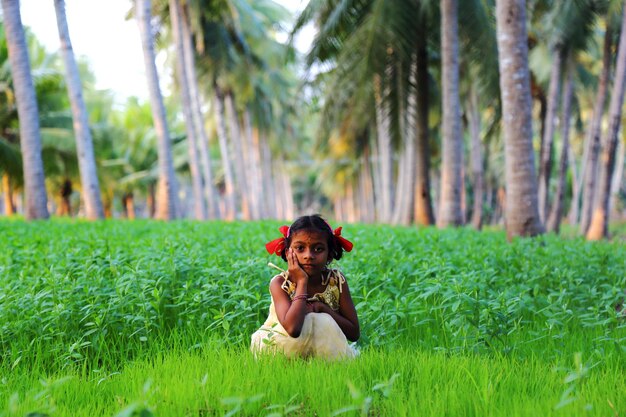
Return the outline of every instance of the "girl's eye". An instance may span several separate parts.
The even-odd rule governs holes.
[[[322,247],[318,247],[314,250],[319,253],[320,253],[324,251],[324,248]]]

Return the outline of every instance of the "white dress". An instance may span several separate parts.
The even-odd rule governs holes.
[[[273,299],[272,299],[267,320],[251,337],[251,350],[255,355],[264,352],[282,352],[288,357],[319,357],[330,360],[352,358],[358,354],[357,350],[349,344],[341,329],[332,317],[326,313],[308,313],[305,317],[300,335],[296,338],[289,336],[278,320],[276,313]],[[327,280],[326,287],[323,293],[316,294],[308,300],[311,301],[316,300],[324,302],[335,311],[339,309],[339,296],[341,292],[341,286],[345,279],[338,270],[330,270]],[[295,284],[288,280],[288,273],[284,272],[280,275],[285,279],[282,288],[292,299],[295,294]]]

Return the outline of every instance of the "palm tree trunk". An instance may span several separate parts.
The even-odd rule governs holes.
[[[272,156],[268,137],[266,131],[261,131],[259,135],[262,165],[262,176],[264,203],[264,210],[267,214],[268,218],[277,218],[276,195],[276,191],[274,186],[272,164]]]
[[[241,132],[238,115],[235,105],[232,92],[225,93],[225,107],[228,123],[231,141],[233,147],[235,174],[235,181],[237,185],[237,195],[241,204],[242,219],[249,220],[251,217],[249,195],[249,191],[245,171],[245,165],[243,157],[243,148]]]
[[[468,122],[470,133],[471,146],[470,151],[473,193],[473,203],[471,224],[476,230],[480,230],[482,227],[484,188],[484,178],[482,157],[481,128],[481,118],[478,100],[477,86],[472,83],[470,94],[468,101]]]
[[[198,137],[193,118],[189,84],[186,55],[184,46],[182,26],[182,12],[180,0],[169,0],[170,15],[176,48],[177,57],[176,64],[176,73],[181,96],[182,106],[182,110],[185,123],[187,138],[187,145],[192,187],[194,214],[194,218],[198,220],[203,220],[207,218],[207,212],[203,190],[202,177],[200,172],[198,152]]]
[[[132,220],[136,218],[136,214],[134,200],[134,196],[132,192],[125,192],[122,197],[122,202],[124,210],[125,216],[127,219]]]
[[[219,199],[213,176],[213,169],[208,147],[209,141],[204,124],[204,119],[202,114],[201,105],[200,94],[198,90],[198,82],[195,67],[195,52],[192,43],[192,35],[190,27],[190,21],[188,4],[182,7],[182,17],[181,21],[184,55],[186,61],[184,65],[188,82],[190,101],[190,110],[197,137],[199,147],[203,181],[204,185],[204,193],[206,198],[208,209],[207,214],[210,219],[220,219],[219,203]]]
[[[233,174],[226,130],[224,104],[224,96],[219,88],[215,83],[214,88],[215,93],[214,98],[216,125],[217,134],[219,143],[222,163],[222,168],[224,175],[224,218],[231,221],[236,218],[236,204]]]
[[[545,232],[539,217],[537,195],[537,186],[535,174],[534,154],[532,146],[532,123],[530,85],[530,76],[528,66],[528,53],[525,5],[525,0],[499,0],[496,5],[497,39],[499,55],[499,69],[503,111],[503,131],[505,144],[506,186],[506,201],[505,208],[507,237],[511,239],[516,236],[532,236]]]
[[[4,197],[4,215],[9,216],[15,214],[15,205],[13,201],[13,191],[9,175],[5,171],[2,174],[2,185]]]
[[[178,218],[178,187],[174,171],[171,140],[169,133],[165,108],[159,84],[159,79],[155,61],[154,42],[151,25],[151,0],[136,0],[137,20],[141,37],[145,68],[153,119],[158,140],[158,179],[156,197],[156,219],[170,220]]]
[[[463,161],[459,94],[458,31],[458,5],[456,0],[441,0],[442,65],[443,115],[441,187],[440,202],[436,225],[440,228],[462,225],[463,221],[461,206],[462,179],[461,172]]]
[[[47,197],[43,165],[38,106],[32,78],[27,46],[21,19],[19,1],[11,0],[2,0],[3,17],[4,27],[15,93],[19,121],[20,145],[22,154],[24,178],[24,185],[26,196],[26,206],[25,215],[26,219],[47,219],[49,215],[47,207]]]
[[[549,211],[549,186],[552,167],[553,140],[555,125],[555,120],[559,104],[562,60],[563,48],[557,47],[553,56],[550,81],[547,100],[547,109],[544,126],[544,131],[542,141],[542,146],[540,152],[540,161],[538,185],[538,194],[539,214],[542,222],[546,222]]]
[[[378,151],[379,162],[380,194],[380,205],[381,209],[380,216],[380,220],[384,223],[388,223],[391,221],[392,209],[392,205],[394,197],[393,190],[393,159],[390,132],[390,122],[388,113],[386,110],[385,99],[387,88],[381,84],[387,84],[388,80],[381,80],[381,76],[376,76],[375,81],[375,97]]]
[[[260,159],[258,151],[258,134],[255,141],[255,136],[250,111],[247,107],[243,114],[245,133],[244,137],[245,143],[244,149],[246,174],[249,190],[251,214],[253,219],[258,219],[262,218],[262,211],[259,200],[261,196],[260,177]]]
[[[624,148],[624,141],[618,141],[616,152],[617,153],[616,162],[616,166],[611,183],[611,188],[609,204],[609,213],[612,213],[613,204],[618,195],[621,188],[622,178],[623,180],[624,166],[625,155]]]
[[[155,212],[156,212],[155,205],[155,187],[153,182],[148,183],[148,191],[146,199],[147,211],[148,218],[154,218]]]
[[[559,169],[559,176],[557,188],[554,198],[554,202],[551,214],[548,221],[547,228],[550,231],[558,234],[560,229],[560,225],[563,214],[564,197],[566,186],[566,178],[568,166],[570,124],[572,99],[573,95],[573,72],[572,63],[570,62],[567,68],[567,76],[565,82],[562,101],[563,105],[562,112],[562,144]]]
[[[66,71],[66,78],[73,119],[73,125],[76,138],[76,143],[83,196],[85,204],[86,217],[91,220],[105,218],[101,198],[92,138],[89,127],[88,115],[83,96],[80,75],[73,51],[66,17],[64,0],[55,0],[54,2],[61,49]]]
[[[615,157],[623,105],[626,80],[626,7],[624,7],[622,14],[622,32],[620,37],[614,85],[611,94],[611,100],[609,110],[609,126],[604,140],[600,171],[600,179],[597,196],[589,229],[586,236],[588,240],[598,240],[602,238],[608,237],[608,227],[611,185],[615,162]]]
[[[382,203],[382,186],[380,166],[380,161],[378,141],[378,133],[375,135],[371,135],[371,158],[372,176],[374,191],[375,213],[375,221],[382,221],[382,214],[383,210]],[[378,132],[378,128],[375,128]]]
[[[417,92],[415,88],[417,75],[417,59],[414,55],[411,61],[409,83],[412,86],[407,93],[407,104],[402,116],[405,121],[404,125],[401,130],[404,144],[404,149],[402,154],[398,171],[399,182],[396,195],[396,204],[393,221],[394,224],[410,225],[411,219],[411,210],[414,205],[416,158],[417,153],[416,148],[416,137],[414,129],[416,125],[417,101]]]
[[[602,70],[598,82],[598,88],[586,144],[587,155],[583,162],[583,168],[581,174],[584,183],[584,187],[582,193],[582,207],[580,215],[580,232],[586,235],[591,218],[591,214],[595,199],[597,186],[596,185],[598,174],[598,170],[602,121],[608,89],[608,81],[610,77],[612,52],[612,40],[613,32],[610,25],[607,20],[607,26],[604,37],[603,58]]]
[[[361,207],[361,211],[359,220],[366,223],[373,223],[375,220],[375,209],[374,192],[372,180],[371,165],[370,161],[369,150],[366,149],[361,158],[361,168],[359,171],[359,206]]]
[[[426,29],[423,25],[416,40],[417,47],[416,64],[416,85],[417,91],[416,114],[416,159],[414,205],[414,219],[416,224],[421,225],[430,225],[434,224],[434,215],[431,198],[430,169],[429,132],[429,108],[428,91],[429,87],[427,39],[426,34]]]
[[[580,193],[581,189],[579,185],[581,184],[580,173],[579,175],[574,152],[571,145],[569,147],[568,153],[569,151],[568,157],[570,164],[572,175],[572,197],[571,199],[568,217],[569,224],[572,225],[577,224],[579,216],[580,204]]]

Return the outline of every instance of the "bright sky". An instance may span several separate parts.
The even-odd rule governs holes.
[[[100,89],[110,89],[116,92],[119,101],[129,96],[148,97],[139,31],[135,19],[126,20],[126,16],[132,5],[132,0],[65,0],[68,25],[75,56],[83,56],[87,58],[96,76],[96,87]],[[53,0],[21,0],[21,13],[23,25],[28,26],[50,52],[57,51],[59,47],[59,41]],[[291,10],[301,10],[308,0],[274,0]]]
[[[132,6],[131,0],[66,0],[66,14],[71,40],[75,55],[87,57],[96,76],[97,88],[113,90],[121,96],[132,96],[147,97],[147,86],[144,76],[144,66],[138,27],[135,20],[126,20],[125,16]],[[35,35],[50,52],[59,50],[59,40],[53,0],[21,0],[21,12],[23,24],[31,28]]]

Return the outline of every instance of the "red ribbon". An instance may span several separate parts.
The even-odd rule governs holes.
[[[339,243],[342,248],[347,252],[350,252],[353,248],[353,243],[346,239],[341,236],[341,233],[342,227],[337,227],[339,228],[334,229],[334,234],[335,238]]]
[[[267,251],[271,254],[275,254],[281,256],[285,248],[285,244],[289,231],[289,226],[284,225],[279,228],[279,230],[283,236],[283,237],[273,240],[269,242],[265,245]]]

